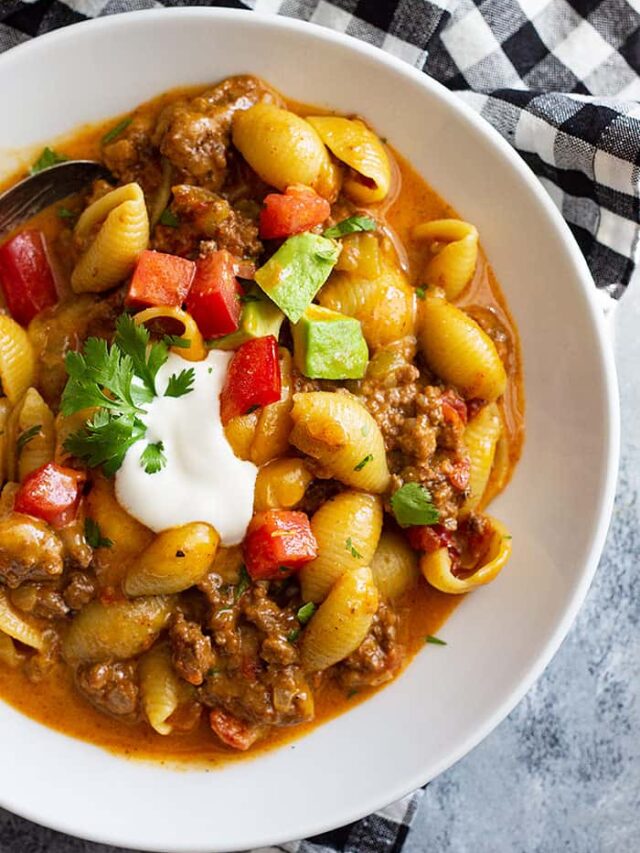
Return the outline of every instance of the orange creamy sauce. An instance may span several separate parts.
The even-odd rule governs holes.
[[[21,671],[0,666],[0,696],[19,711],[52,728],[126,756],[189,764],[212,765],[248,757],[221,745],[213,735],[204,716],[196,730],[186,734],[158,735],[145,723],[128,724],[97,711],[75,690],[71,669],[60,663],[39,683],[33,685]],[[391,149],[394,159],[394,186],[384,205],[375,209],[377,219],[384,213],[390,237],[396,246],[410,283],[421,286],[421,270],[426,258],[424,246],[410,239],[411,228],[423,221],[448,217],[459,218],[456,212],[431,189],[405,159]],[[506,366],[509,380],[503,406],[508,442],[509,474],[520,454],[523,437],[524,401],[520,352],[517,332],[491,267],[481,251],[474,280],[456,303],[472,311],[477,307],[490,311],[505,332],[509,342],[509,356]],[[437,646],[425,645],[425,637],[437,633],[463,597],[441,593],[420,580],[418,587],[409,593],[394,607],[399,616],[399,638],[406,647],[405,667],[420,649],[424,655],[443,653]],[[323,722],[347,710],[381,688],[365,689],[349,696],[329,678],[314,694],[316,714],[314,722],[273,731],[266,739],[251,749],[248,758],[297,738]],[[100,159],[100,138],[117,123],[115,119],[80,131],[56,144],[71,159]],[[34,218],[29,224],[44,231],[50,246],[54,246],[63,226],[53,207]],[[169,102],[186,93],[197,94],[198,89],[178,90],[161,96],[136,110],[155,114]],[[290,107],[303,114],[323,112],[307,106],[290,102]],[[52,261],[60,270],[65,268],[64,258],[53,256]]]

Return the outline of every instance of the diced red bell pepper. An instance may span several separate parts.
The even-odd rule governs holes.
[[[222,709],[214,709],[209,713],[210,726],[215,735],[227,746],[242,751],[246,750],[260,737],[260,730],[258,726],[240,720]]]
[[[229,365],[226,379],[220,395],[220,409],[221,420],[224,426],[234,417],[247,414],[257,408],[278,401],[281,395],[281,376],[277,341],[272,335],[247,341],[236,350]]]
[[[240,299],[242,291],[235,274],[237,260],[226,250],[220,250],[212,253],[197,261],[195,278],[187,299],[187,310],[195,320],[202,335],[207,339],[216,338],[233,332],[238,329],[242,306]]]
[[[256,513],[250,522],[244,542],[243,550],[245,563],[249,574],[253,580],[285,578],[308,562],[316,557],[318,552],[316,540],[311,530],[308,517],[304,512],[285,510],[269,510]]]
[[[55,304],[58,298],[53,275],[47,254],[44,235],[38,230],[24,230],[0,246],[0,282],[7,306],[12,317],[23,326],[28,325],[33,318],[44,309]]]
[[[146,250],[141,254],[136,266],[125,301],[126,305],[137,309],[166,306],[179,307],[183,304],[192,285],[196,271],[196,263],[178,256],[160,252]]]
[[[322,223],[329,217],[331,209],[328,201],[320,196],[311,188],[301,184],[297,184],[287,187],[284,194],[275,193],[267,195],[264,200],[265,206],[260,214],[259,231],[261,237],[267,239],[283,238],[306,231]]]
[[[444,528],[442,525],[424,525],[410,527],[405,531],[410,545],[415,551],[423,551],[429,553],[433,552],[443,547],[456,548],[455,542],[452,533]]]
[[[82,472],[50,462],[30,473],[22,483],[15,499],[14,508],[16,512],[31,515],[41,519],[57,528],[65,526],[75,517],[81,497],[81,490],[86,477]]]

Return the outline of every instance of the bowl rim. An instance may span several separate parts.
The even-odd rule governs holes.
[[[253,24],[269,29],[301,32],[338,45],[353,53],[377,62],[419,84],[463,118],[507,161],[560,236],[581,286],[595,334],[599,360],[602,364],[607,408],[604,418],[606,467],[597,511],[598,519],[587,542],[588,554],[565,610],[551,634],[539,648],[509,694],[457,747],[426,773],[417,773],[392,787],[382,785],[379,797],[371,796],[358,807],[345,807],[336,818],[317,819],[302,828],[299,837],[309,837],[355,821],[405,796],[441,774],[474,748],[511,713],[540,676],[557,651],[572,625],[588,591],[596,571],[610,522],[615,495],[620,448],[620,420],[618,387],[612,342],[595,286],[585,259],[566,222],[539,180],[506,140],[467,104],[423,71],[375,46],[318,24],[269,13],[214,7],[177,7],[134,11],[99,17],[67,26],[19,44],[0,55],[0,74],[11,66],[16,57],[56,43],[62,47],[87,31],[117,29],[127,22],[147,21],[149,26],[161,18],[237,21],[250,14]],[[127,845],[126,835],[120,830],[110,835],[82,830],[80,837],[71,810],[52,819],[34,804],[13,801],[10,796],[3,796],[0,805],[13,813],[61,832],[100,843]],[[170,848],[177,851],[209,850],[214,848],[183,843]],[[282,843],[284,837],[279,835],[259,838],[259,844],[265,846]],[[158,850],[156,846],[141,846],[136,842],[139,849]],[[243,846],[225,850],[247,849]]]

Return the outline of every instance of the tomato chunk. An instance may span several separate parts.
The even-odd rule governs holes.
[[[428,553],[433,552],[443,547],[456,548],[452,533],[444,528],[442,525],[424,525],[410,527],[405,531],[410,545],[414,550],[427,552]]]
[[[455,425],[461,424],[466,425],[468,416],[467,405],[464,400],[449,388],[440,398],[441,402],[443,418],[446,422]]]
[[[215,338],[234,332],[238,329],[242,306],[240,297],[243,293],[235,274],[236,260],[227,250],[220,250],[212,253],[197,261],[195,278],[187,299],[187,311],[192,315],[204,337],[208,339]]]
[[[58,299],[53,275],[47,254],[44,235],[38,230],[26,230],[17,234],[0,247],[0,282],[7,306],[12,317],[25,327],[42,310],[55,304]]]
[[[136,266],[125,301],[125,305],[138,309],[165,306],[180,307],[186,299],[195,276],[196,266],[194,262],[174,255],[150,250],[146,250],[141,255]]]
[[[81,488],[86,478],[82,472],[50,462],[30,473],[22,483],[16,497],[14,507],[16,512],[32,515],[45,521],[54,527],[61,527],[69,523],[76,515],[81,496]]]
[[[267,510],[255,514],[248,528],[243,547],[244,558],[248,573],[253,580],[274,579],[286,577],[317,556],[317,543],[310,527],[308,516],[303,512],[284,510]]]
[[[277,341],[272,335],[247,341],[236,350],[229,365],[227,376],[220,395],[220,411],[222,423],[226,425],[233,417],[246,414],[258,407],[278,401],[281,395],[281,377]]]
[[[259,231],[261,237],[267,239],[283,238],[306,231],[322,223],[329,217],[331,208],[329,202],[320,196],[312,188],[299,184],[287,187],[284,194],[275,193],[267,195],[264,200],[265,206],[260,214]]]

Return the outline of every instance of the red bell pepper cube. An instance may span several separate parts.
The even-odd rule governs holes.
[[[203,336],[207,339],[216,338],[233,332],[238,329],[242,307],[240,299],[242,290],[235,274],[237,260],[226,250],[220,250],[212,253],[197,261],[195,278],[187,300],[186,308],[196,322]]]
[[[80,500],[82,486],[86,478],[84,473],[50,462],[30,473],[22,483],[15,499],[14,508],[16,512],[31,515],[41,519],[56,528],[63,527],[75,518]]]
[[[278,401],[281,395],[281,377],[277,341],[272,335],[247,341],[236,350],[229,365],[227,375],[220,396],[220,409],[221,420],[224,426],[234,417],[247,414],[257,408]]]
[[[47,254],[45,239],[42,232],[35,230],[26,230],[17,234],[0,247],[0,282],[7,306],[12,317],[23,326],[28,325],[33,318],[44,309],[55,304],[58,299],[54,278]]]
[[[283,238],[306,231],[322,223],[329,217],[331,208],[329,202],[320,196],[311,188],[300,184],[287,187],[284,194],[275,193],[267,195],[264,200],[265,205],[260,215],[259,229],[260,237],[267,239]]]
[[[275,579],[286,577],[317,556],[318,550],[316,540],[311,530],[308,517],[304,512],[274,509],[256,513],[249,524],[243,547],[244,558],[248,573],[253,580]]]
[[[125,301],[126,306],[138,309],[166,306],[179,307],[183,304],[192,285],[197,267],[194,262],[175,255],[147,250],[141,254],[136,266]]]

